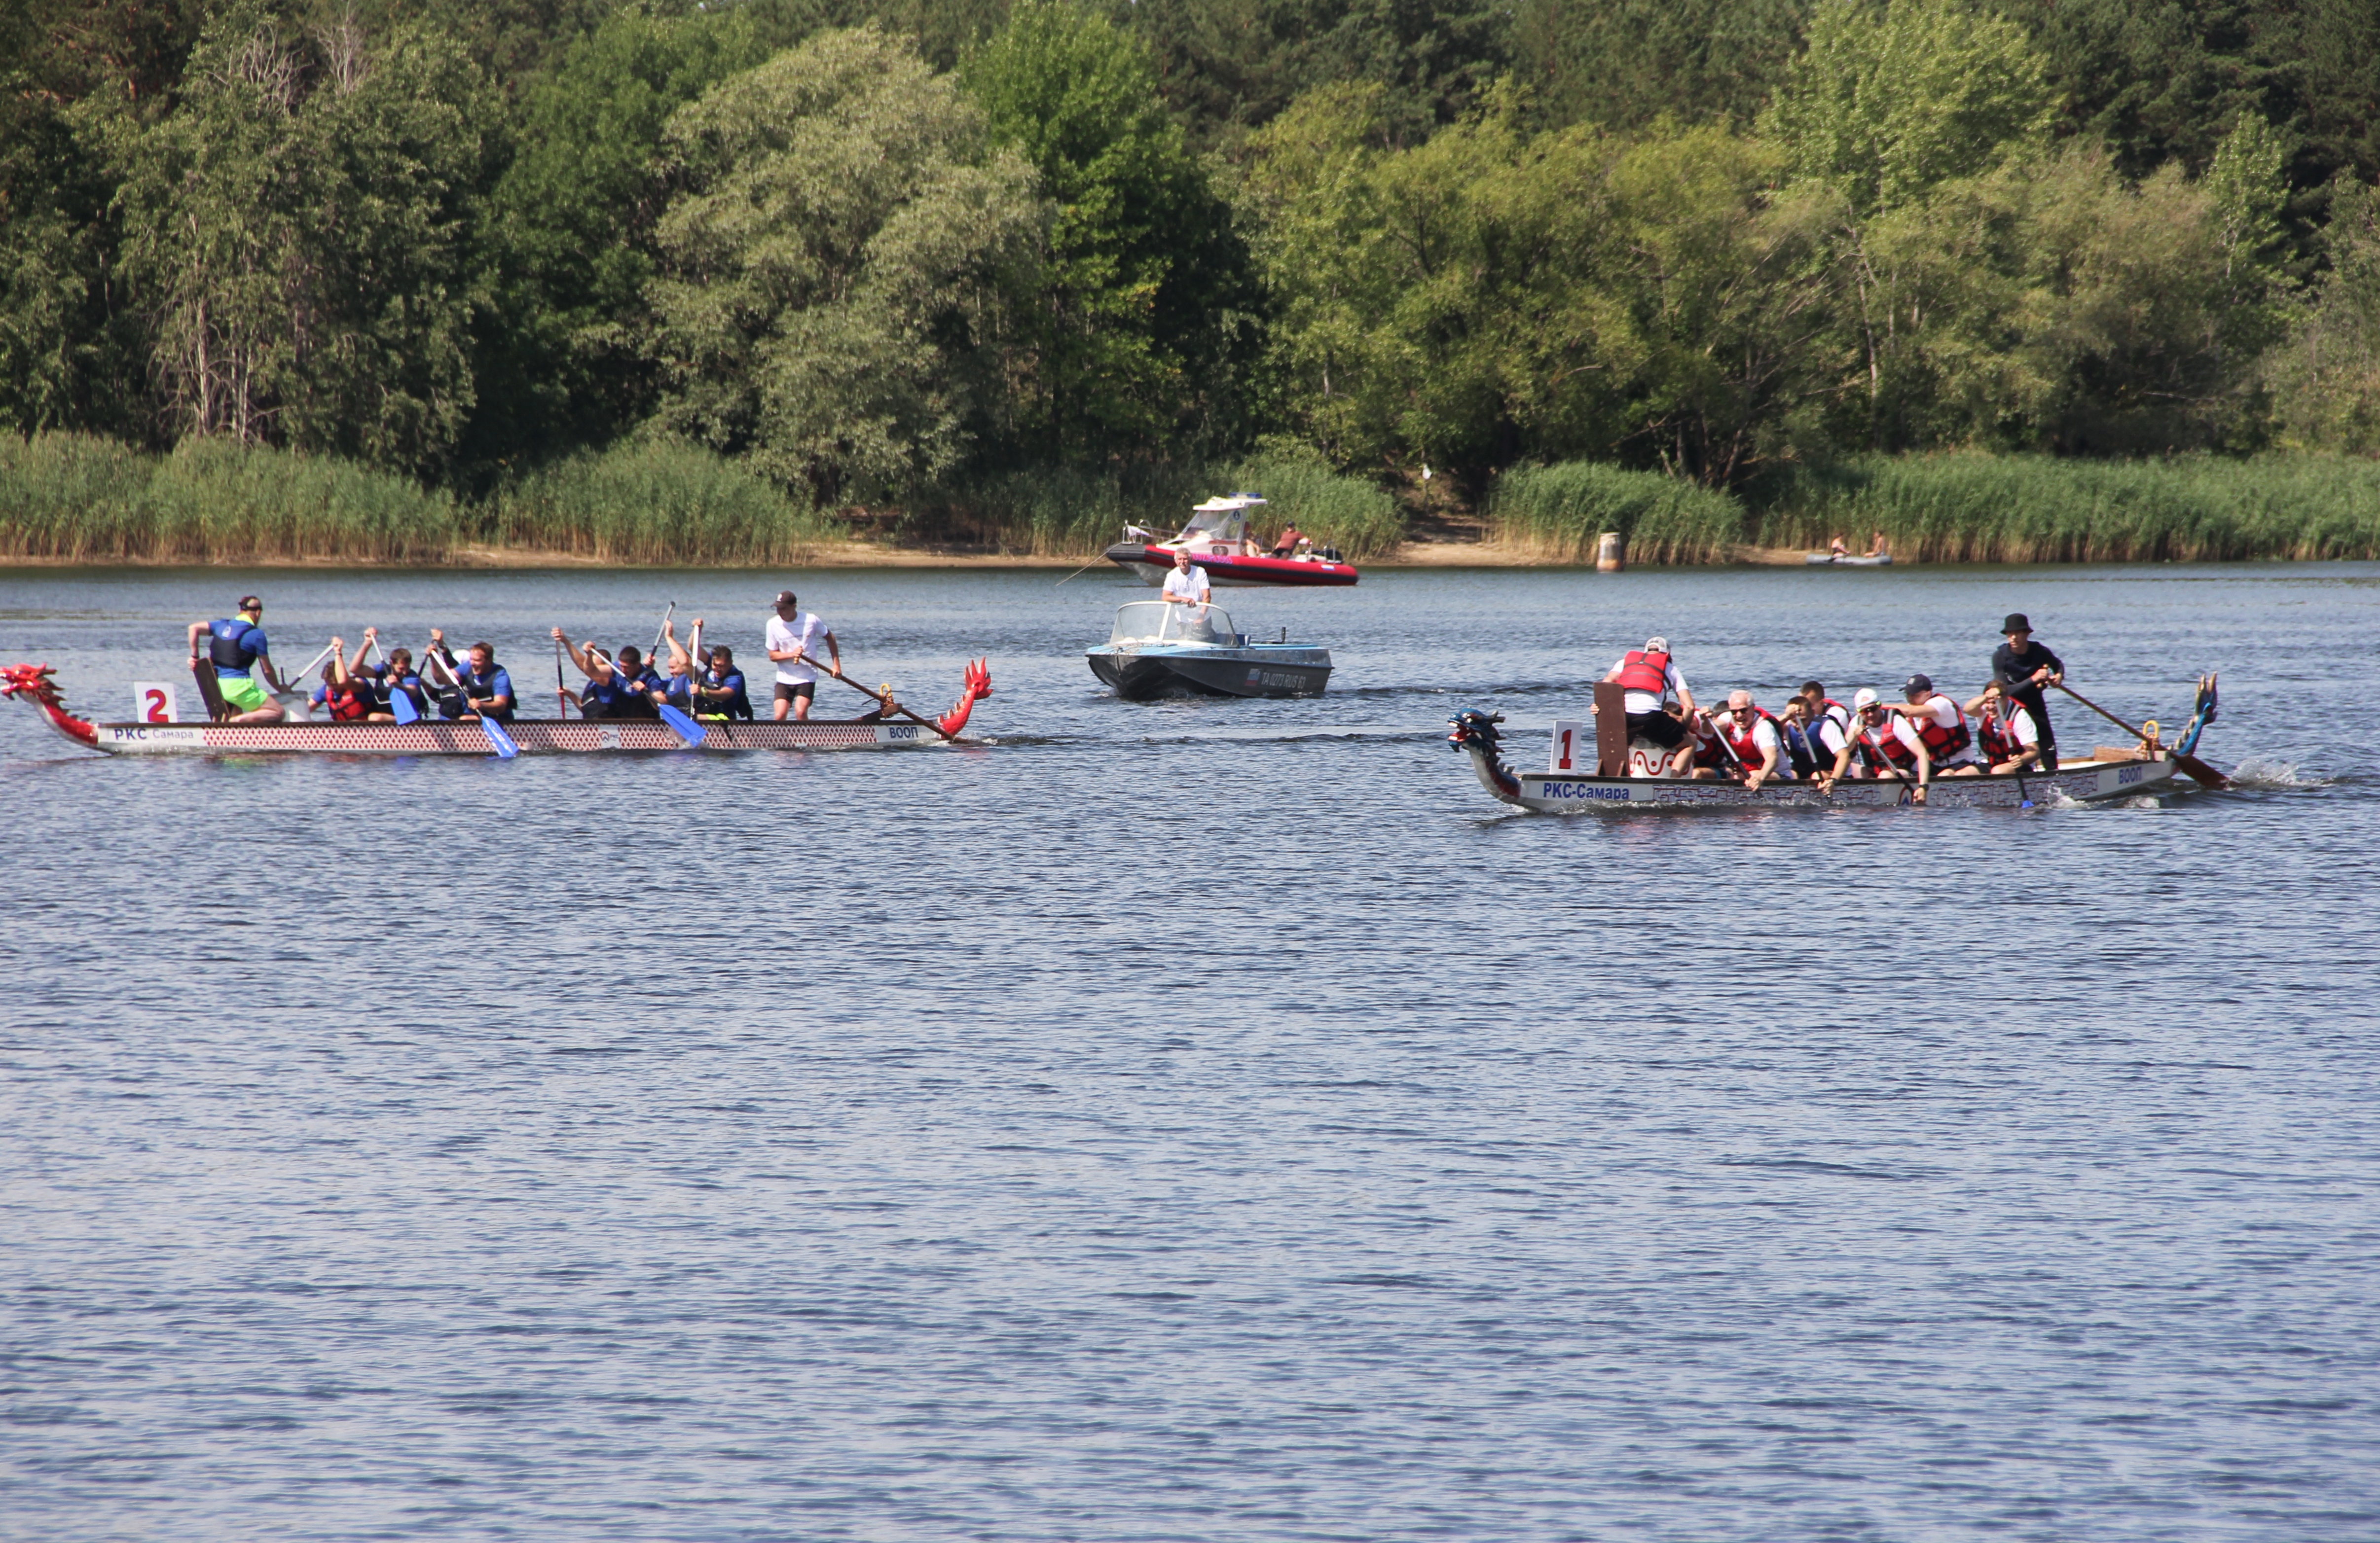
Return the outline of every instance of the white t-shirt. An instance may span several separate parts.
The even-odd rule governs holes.
[[[766,650],[772,654],[788,652],[798,646],[805,650],[805,662],[775,661],[777,682],[793,685],[816,681],[818,674],[807,662],[807,657],[817,655],[828,628],[815,613],[804,611],[790,624],[781,617],[771,616],[766,627]]]
[[[2021,748],[2037,749],[2039,744],[2038,729],[2033,717],[2028,709],[2012,703],[2008,705],[2005,717],[2001,724],[2000,732]]]
[[[1813,727],[1805,729],[1805,734],[1814,741],[1823,757],[1830,765],[1833,759],[1839,756],[1849,741],[1845,719],[1833,709],[1822,707],[1821,714]]]
[[[1169,599],[1177,598],[1199,604],[1208,604],[1212,588],[1205,570],[1194,564],[1186,571],[1177,568],[1167,573],[1160,593]]]
[[[1667,697],[1673,696],[1682,700],[1689,689],[1673,658],[1664,669],[1665,695],[1658,696],[1650,693],[1631,689],[1624,693],[1623,712],[1632,715],[1659,713]],[[1627,661],[1624,654],[1620,659],[1615,661],[1606,678],[1623,668]]]

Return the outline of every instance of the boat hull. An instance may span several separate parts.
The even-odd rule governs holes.
[[[1855,567],[1863,568],[1890,566],[1893,561],[1889,554],[1853,556],[1836,556],[1826,553],[1807,553],[1804,560],[1807,566]]]
[[[409,724],[381,722],[182,723],[86,720],[67,711],[47,665],[0,667],[0,695],[21,702],[65,739],[83,748],[121,755],[245,755],[301,753],[347,755],[490,755],[500,749],[478,723],[432,718]],[[888,696],[880,711],[859,719],[701,723],[698,742],[691,743],[659,718],[615,720],[520,719],[503,725],[508,743],[520,753],[857,749],[959,742],[974,705],[992,692],[987,661],[977,660],[965,668],[963,694],[951,709],[930,722],[914,716]]]
[[[1733,781],[1582,777],[1549,773],[1515,773],[1516,792],[1505,801],[1539,813],[1718,807],[1779,808],[1889,807],[1910,802],[1910,787],[1896,779],[1839,781],[1825,794],[1812,782],[1770,783],[1754,790]],[[2178,780],[2175,762],[2164,760],[2097,763],[2064,766],[2053,774],[1935,778],[1927,790],[1929,808],[2014,808],[2065,800],[2080,802],[2186,790],[2192,784]]]
[[[319,723],[259,725],[99,723],[90,747],[110,753],[139,755],[201,754],[489,755],[496,748],[477,724],[440,721],[401,725],[391,723]],[[942,742],[933,729],[909,723],[706,722],[701,752],[844,749]],[[504,728],[522,754],[681,751],[690,747],[661,721],[516,720]]]
[[[1092,650],[1086,656],[1094,675],[1127,700],[1145,700],[1184,693],[1253,698],[1277,698],[1318,694],[1326,689],[1332,667],[1328,649],[1272,646],[1234,649],[1196,650],[1131,650],[1111,647]]]
[[[1359,575],[1354,565],[1314,559],[1286,559],[1193,553],[1192,561],[1206,573],[1214,587],[1340,587],[1356,585]],[[1152,585],[1160,585],[1174,564],[1174,548],[1127,542],[1110,546],[1105,554],[1108,560]]]

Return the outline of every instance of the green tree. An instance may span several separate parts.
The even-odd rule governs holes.
[[[469,240],[476,195],[488,177],[487,102],[479,73],[443,35],[407,28],[371,50],[296,32],[252,5],[229,11],[210,25],[181,83],[177,108],[153,122],[120,125],[117,213],[125,232],[119,270],[150,330],[152,367],[172,432],[335,452],[427,476],[442,473],[473,403],[470,324],[476,292]]]
[[[1642,128],[1665,116],[1688,124],[1719,122],[1748,128],[1800,48],[1811,0],[1521,0],[1513,19],[1513,75],[1527,89],[1536,118],[1551,127],[1584,122],[1621,130]]]
[[[826,33],[717,86],[668,120],[663,149],[676,194],[657,228],[663,270],[650,290],[670,387],[655,418],[658,428],[750,459],[758,468],[829,503],[854,493],[912,488],[953,470],[982,434],[999,427],[1004,295],[1026,282],[1039,222],[1030,170],[1013,155],[990,149],[980,111],[904,44],[871,28]]]
[[[1510,63],[1511,9],[1475,0],[1138,0],[1116,9],[1153,50],[1160,91],[1201,148],[1231,147],[1249,130],[1268,123],[1305,92],[1330,84],[1369,83],[1380,87],[1383,127],[1395,143],[1413,144],[1472,110]]]
[[[521,93],[514,155],[490,199],[490,244],[498,259],[493,307],[478,366],[483,390],[472,428],[471,459],[480,466],[538,459],[575,446],[607,442],[650,412],[658,381],[649,349],[645,295],[657,267],[653,234],[666,192],[660,160],[664,126],[671,115],[726,77],[761,63],[768,50],[744,11],[662,18],[639,7],[618,10]]]
[[[2043,61],[2015,24],[1972,9],[1961,0],[1888,0],[1879,11],[1858,0],[1822,0],[1811,21],[1807,49],[1791,66],[1765,120],[1765,132],[1785,149],[1792,173],[1837,188],[1856,216],[1900,205],[1941,181],[1979,173],[2042,139],[2049,124],[2050,102]]]
[[[1135,452],[1184,440],[1218,450],[1234,435],[1239,413],[1231,387],[1252,327],[1256,294],[1245,251],[1231,215],[1158,99],[1147,50],[1105,19],[1065,0],[1019,0],[1004,30],[968,63],[964,78],[986,111],[995,142],[1014,149],[1036,172],[1050,208],[1047,252],[1026,339],[1034,356],[1021,428],[1047,459]]]

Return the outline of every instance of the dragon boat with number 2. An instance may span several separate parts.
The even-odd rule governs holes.
[[[1903,776],[1839,779],[1823,792],[1814,780],[1770,780],[1755,789],[1739,780],[1681,778],[1660,773],[1667,752],[1645,741],[1625,742],[1624,699],[1620,686],[1607,681],[1597,686],[1597,711],[1593,728],[1571,720],[1555,723],[1546,771],[1515,771],[1502,756],[1500,717],[1469,709],[1450,719],[1450,744],[1467,753],[1483,787],[1501,802],[1540,813],[1706,807],[1887,807],[1915,802],[1916,782]],[[2216,714],[2216,681],[2212,675],[2201,681],[2194,715],[2179,741],[2164,746],[2153,719],[2133,749],[2097,746],[2088,759],[2061,759],[2058,770],[1931,778],[1924,801],[1928,806],[2028,808],[2067,801],[2085,802],[2228,786],[2228,779],[2193,754],[2199,735]]]
[[[131,755],[303,753],[413,755],[630,752],[866,749],[971,741],[959,738],[976,702],[992,693],[987,660],[967,665],[962,696],[949,710],[932,720],[910,712],[884,693],[877,709],[858,718],[841,720],[704,720],[685,733],[658,719],[516,719],[501,724],[493,736],[477,721],[423,718],[414,722],[285,722],[266,724],[155,721],[93,721],[68,712],[50,665],[0,666],[0,694],[28,705],[62,737],[85,749]]]

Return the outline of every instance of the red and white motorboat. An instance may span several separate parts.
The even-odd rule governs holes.
[[[67,711],[50,666],[0,666],[0,694],[28,705],[67,741],[113,755],[310,753],[410,755],[507,753],[477,722],[427,718],[412,723],[294,721],[267,724],[176,721],[166,716],[145,721],[101,722]],[[992,691],[985,661],[969,664],[959,701],[938,718],[896,720],[897,702],[858,719],[731,722],[706,718],[692,741],[662,720],[515,719],[502,726],[507,741],[520,753],[659,751],[825,750],[978,742],[958,739],[976,702]]]
[[[1172,540],[1157,540],[1155,533],[1127,526],[1124,539],[1106,549],[1106,558],[1152,585],[1160,585],[1184,548],[1216,587],[1347,586],[1358,583],[1357,569],[1341,560],[1336,549],[1302,541],[1295,556],[1248,555],[1248,511],[1268,501],[1246,492],[1225,498],[1213,498],[1193,509],[1191,521]]]

